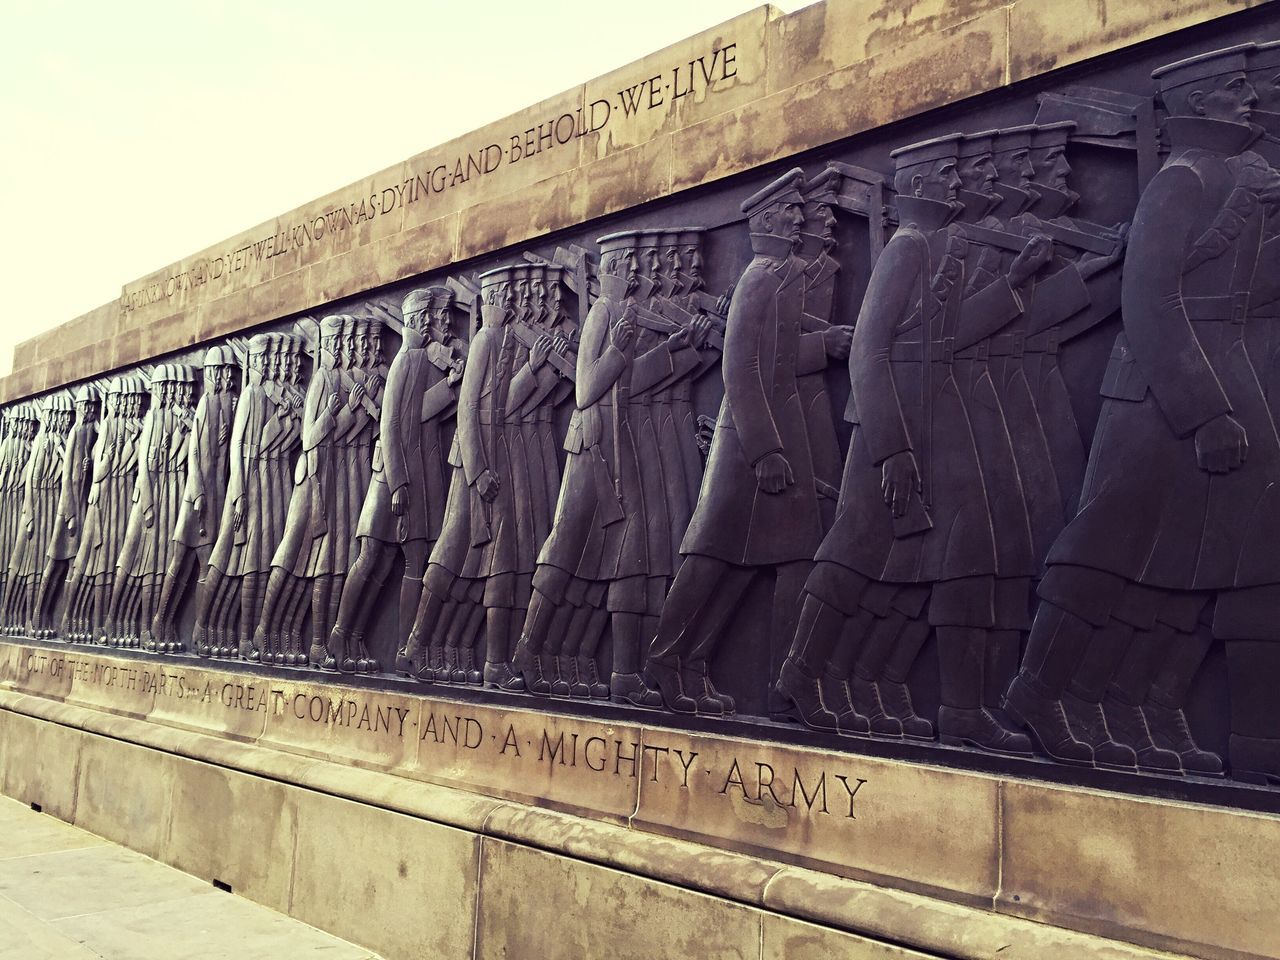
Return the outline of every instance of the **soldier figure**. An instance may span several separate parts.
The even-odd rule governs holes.
[[[31,450],[39,425],[35,408],[31,402],[23,402],[8,415],[8,426],[4,439],[0,444],[0,557],[4,558],[0,568],[0,598],[6,594],[6,585],[13,572],[9,562],[21,540],[21,516]]]
[[[9,560],[9,573],[4,602],[4,623],[11,634],[32,633],[35,597],[56,515],[68,434],[71,427],[73,408],[70,394],[63,392],[49,398],[40,415],[40,427],[32,445],[24,482],[24,495],[16,544]]]
[[[716,689],[708,675],[708,661],[738,602],[756,574],[772,569],[782,578],[788,565],[809,563],[822,534],[805,414],[799,399],[796,374],[819,367],[818,356],[847,347],[847,337],[800,331],[805,263],[795,254],[804,220],[803,173],[794,169],[744,202],[755,257],[739,281],[731,303],[725,337],[724,369],[725,393],[699,500],[680,549],[684,558],[662,612],[658,632],[645,666],[645,682],[660,689],[665,706],[675,712],[725,714],[734,712],[734,700]]]
[[[207,567],[222,510],[228,477],[228,450],[240,379],[240,368],[231,347],[223,345],[210,348],[204,358],[204,389],[192,419],[184,485],[174,526],[171,553],[155,615],[149,628],[157,650],[174,652],[183,648],[175,624],[177,608],[191,583],[193,571],[203,572]]]
[[[270,333],[257,335],[249,341],[247,382],[238,403],[231,437],[229,482],[219,528],[205,578],[198,593],[194,645],[201,656],[233,656],[240,648],[249,653],[253,628],[260,622],[263,598],[272,556],[282,537],[292,477],[291,461],[300,433],[302,401],[297,390],[300,340],[290,335]],[[239,610],[235,646],[229,632]]]
[[[143,643],[154,653],[156,649],[149,628],[158,602],[161,578],[168,565],[169,551],[181,496],[192,413],[185,388],[193,381],[193,370],[186,365],[160,364],[150,377],[152,400],[139,437],[139,466],[132,493],[132,507],[127,522],[127,534],[117,562],[107,626],[109,638],[116,645],[137,646]]]
[[[363,637],[380,590],[389,575],[397,550],[403,552],[405,568],[399,594],[400,623],[409,626],[419,603],[428,548],[439,538],[447,491],[445,469],[448,417],[454,408],[465,357],[454,340],[452,325],[453,292],[447,287],[439,286],[412,291],[404,300],[402,342],[387,374],[377,441],[373,449],[372,479],[355,529],[360,550],[343,589],[336,622],[327,645],[336,658],[349,650],[364,652]],[[401,651],[396,668],[411,673],[421,647]]]
[[[861,646],[876,650],[881,670],[902,645],[913,656],[926,631],[907,624],[925,615],[938,634],[943,691],[940,725],[945,738],[1019,754],[1027,749],[1026,739],[1005,729],[982,702],[986,637],[996,623],[999,562],[992,503],[984,479],[984,454],[1012,456],[994,444],[982,445],[970,411],[976,402],[999,412],[981,352],[954,353],[948,339],[966,316],[1009,316],[1020,307],[1015,291],[1044,261],[1043,245],[1018,257],[1007,281],[994,284],[968,302],[963,301],[965,260],[973,254],[950,224],[962,208],[955,195],[965,182],[977,188],[994,182],[988,141],[968,144],[957,134],[894,150],[900,227],[877,260],[855,331],[850,361],[851,397],[846,415],[855,425],[834,524],[824,539],[808,580],[795,644],[781,671],[777,689],[793,703],[797,717],[812,726],[844,732],[929,736],[929,724],[915,715],[905,690],[903,663],[889,676],[848,670]],[[959,153],[966,152],[966,182],[956,170]],[[989,196],[976,203],[979,218],[991,204]]]
[[[411,646],[439,634],[441,615],[450,600],[456,601],[450,624],[458,626],[457,639],[464,641],[477,627],[476,617],[483,615],[487,657],[483,674],[476,668],[469,646],[457,647],[457,664],[433,669],[432,678],[484,682],[508,690],[520,690],[524,684],[508,663],[514,634],[520,630],[528,603],[535,559],[554,509],[545,476],[531,477],[530,439],[538,434],[523,422],[526,405],[546,402],[560,377],[547,360],[556,345],[549,332],[536,333],[531,347],[524,346],[516,327],[529,319],[528,296],[521,296],[531,268],[517,265],[488,271],[480,276],[482,327],[473,338],[460,387],[455,442],[460,469],[454,473],[442,532],[431,553],[417,618],[409,642]]]
[[[651,519],[647,510],[662,506],[662,498],[650,504],[643,495],[641,438],[651,432],[646,405],[635,400],[661,382],[699,364],[696,348],[710,326],[705,317],[664,337],[653,337],[637,348],[637,331],[629,301],[634,289],[635,231],[601,238],[601,293],[587,316],[576,361],[576,406],[564,446],[569,454],[551,535],[543,546],[533,580],[534,596],[514,660],[530,693],[574,693],[577,685],[586,685],[588,695],[608,696],[608,689],[597,679],[593,636],[570,662],[543,651],[557,612],[561,615],[556,634],[566,631],[568,617],[583,604],[570,602],[569,595],[603,587],[613,632],[616,694],[643,705],[657,706],[660,700],[641,683],[638,668],[644,618],[658,616],[662,596],[650,590]],[[656,461],[646,467],[656,473]]]
[[[97,429],[98,391],[92,384],[77,389],[74,402],[75,422],[66,445],[54,520],[34,607],[32,636],[48,639],[54,636],[54,615],[69,567],[77,552],[85,516]]]
[[[1280,606],[1280,570],[1273,545],[1280,512],[1274,493],[1280,480],[1280,444],[1262,386],[1265,360],[1250,351],[1251,303],[1275,299],[1275,278],[1257,269],[1268,207],[1280,198],[1280,179],[1254,154],[1242,153],[1257,134],[1247,121],[1258,97],[1245,75],[1252,44],[1193,57],[1154,72],[1165,105],[1173,151],[1141,196],[1125,255],[1122,288],[1123,322],[1102,387],[1104,402],[1077,514],[1053,545],[1026,656],[1006,698],[1009,714],[1026,725],[1046,754],[1067,763],[1103,762],[1099,751],[1073,737],[1061,700],[1085,649],[1103,638],[1116,669],[1101,707],[1111,742],[1134,750],[1138,767],[1169,772],[1219,773],[1221,759],[1195,745],[1180,704],[1205,652],[1197,630],[1212,600],[1212,635],[1226,641],[1231,691],[1230,758],[1234,777],[1280,783],[1280,714],[1273,707],[1280,666],[1276,611]]]

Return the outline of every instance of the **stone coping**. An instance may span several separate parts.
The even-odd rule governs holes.
[[[1280,817],[1164,800],[1137,798],[920,764],[715,736],[356,688],[146,662],[72,648],[60,652],[10,643],[0,646],[0,708],[385,806],[478,832],[487,832],[636,870],[675,851],[689,852],[657,878],[775,909],[793,897],[796,915],[870,934],[898,926],[902,913],[927,905],[957,919],[989,915],[1043,922],[1018,929],[1043,932],[1048,924],[1165,949],[1221,958],[1280,955],[1280,932],[1268,921],[1280,884],[1273,866],[1280,847]],[[947,955],[966,956],[954,943],[919,944]]]
[[[1174,955],[1051,925],[833,876],[740,853],[716,850],[680,839],[657,836],[534,806],[496,799],[318,759],[303,760],[272,749],[195,733],[66,703],[0,690],[0,721],[8,713],[297,786],[347,800],[630,873],[733,902],[945,956],[977,960],[998,955],[1013,960],[1051,956],[1087,956],[1113,960],[1145,960]]]
[[[17,346],[12,374],[0,380],[0,402],[7,402],[184,348],[707,184],[776,160],[1265,2],[1261,0],[968,0],[944,3],[825,0],[785,16],[768,4],[369,177],[124,285],[120,298]]]

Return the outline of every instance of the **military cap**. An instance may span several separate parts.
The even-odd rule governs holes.
[[[826,167],[807,182],[803,189],[805,202],[815,203],[832,204],[836,202],[843,178],[842,174],[837,170],[831,167]]]
[[[70,412],[73,408],[73,400],[69,393],[63,391],[53,395],[48,398],[45,409],[46,412]]]
[[[206,352],[203,363],[204,367],[225,366],[236,366],[235,353],[229,345],[223,344],[212,347]]]
[[[1251,71],[1256,70],[1268,70],[1280,68],[1280,40],[1258,44],[1247,54],[1247,69]]]
[[[1036,124],[1024,124],[1005,128],[994,131],[992,142],[992,152],[997,154],[1022,149],[1028,149],[1031,145],[1032,134],[1036,127]]]
[[[961,159],[985,155],[993,152],[995,135],[999,132],[995,130],[988,130],[969,134],[963,135],[956,146],[956,157]]]
[[[963,135],[958,132],[902,146],[890,152],[890,157],[894,160],[897,170],[912,166],[946,159],[957,158],[959,145]]]
[[[600,254],[604,255],[619,250],[631,249],[636,248],[639,230],[626,230],[609,234],[598,239],[597,242],[600,247]]]
[[[329,315],[322,319],[319,326],[319,332],[321,337],[330,337],[342,335],[344,328],[344,315]]]
[[[1204,53],[1157,68],[1151,75],[1162,92],[1200,81],[1232,73],[1246,71],[1249,67],[1249,57],[1256,48],[1256,44],[1251,42]]]
[[[478,279],[482,287],[488,287],[503,283],[509,283],[513,278],[513,271],[514,269],[512,265],[506,265],[489,270],[484,272],[479,275]]]
[[[74,400],[75,403],[95,403],[99,401],[100,392],[95,384],[86,384],[77,389]]]
[[[176,379],[180,382],[185,383],[192,383],[196,382],[196,372],[194,366],[187,364],[175,364]]]
[[[683,245],[700,245],[706,228],[697,227],[691,228],[686,227],[680,230],[680,238],[679,242]]]
[[[407,317],[412,314],[430,309],[432,305],[432,301],[437,291],[448,288],[436,287],[414,289],[403,300],[401,311],[402,317]]]
[[[454,290],[447,286],[443,285],[435,285],[427,289],[431,307],[436,308],[452,305],[455,298]]]
[[[1065,146],[1077,126],[1075,121],[1066,120],[1045,124],[1035,124],[1031,134],[1031,147],[1038,149],[1045,149],[1060,146]]]
[[[741,211],[749,217],[771,206],[790,203],[801,204],[804,199],[801,193],[805,180],[803,172],[800,168],[793,168],[742,202],[740,206]]]

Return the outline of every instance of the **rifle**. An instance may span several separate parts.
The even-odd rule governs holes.
[[[528,350],[532,351],[534,345],[541,335],[547,331],[540,330],[523,321],[515,321],[511,323],[512,333],[521,344]],[[554,349],[548,354],[547,361],[568,380],[576,382],[576,359],[567,358]]]
[[[669,334],[690,328],[696,318],[696,314],[689,312],[670,300],[660,298],[653,302],[653,311],[639,306],[635,307],[638,324],[649,329]],[[712,348],[722,352],[724,347],[723,330],[723,320],[718,314],[708,313],[708,317],[712,320],[712,327],[708,332],[706,341]]]
[[[841,173],[840,185],[837,195],[836,204],[840,209],[867,219],[869,224],[871,259],[874,264],[887,241],[893,216],[888,202],[885,176],[870,169],[837,161],[830,161],[827,166]]]
[[[403,335],[404,325],[402,318],[394,308],[378,300],[370,300],[369,305],[372,312],[392,329],[397,335]]]

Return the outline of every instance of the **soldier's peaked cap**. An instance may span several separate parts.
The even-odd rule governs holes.
[[[963,135],[958,132],[902,146],[890,152],[890,156],[898,170],[904,168],[945,159],[957,158],[959,145]]]
[[[686,227],[680,229],[680,242],[685,245],[695,245],[701,242],[705,229],[700,227]]]
[[[749,217],[773,205],[794,203],[801,204],[804,200],[801,190],[805,181],[803,171],[798,168],[793,168],[742,202],[740,206],[741,211]]]
[[[401,309],[402,317],[407,317],[414,313],[429,309],[435,296],[441,288],[437,287],[421,288],[413,290],[404,298]]]
[[[627,230],[613,233],[600,237],[597,241],[602,255],[618,250],[634,248],[637,242],[638,230]]]
[[[426,292],[429,296],[431,304],[436,307],[445,306],[450,305],[455,298],[455,293],[450,287],[443,285],[435,285],[426,289]]]
[[[478,279],[482,287],[487,287],[498,284],[511,281],[513,274],[513,268],[510,264],[489,270],[484,272],[479,275]]]
[[[73,409],[73,401],[71,395],[65,392],[60,392],[50,397],[45,410],[49,412],[57,411],[68,412]]]
[[[1031,133],[1031,147],[1038,149],[1043,149],[1060,146],[1065,146],[1077,126],[1075,121],[1065,120],[1052,123],[1035,125]]]
[[[339,336],[343,333],[344,319],[342,315],[330,315],[322,318],[319,330],[320,336],[324,337]]]
[[[1254,50],[1250,51],[1248,55],[1248,70],[1272,70],[1280,67],[1280,41],[1269,42],[1257,44]]]
[[[75,396],[75,403],[93,403],[98,401],[100,394],[96,385],[92,384],[86,384],[77,389]]]
[[[1256,43],[1246,43],[1201,54],[1160,67],[1151,73],[1161,92],[1196,82],[1227,74],[1246,71],[1249,66],[1248,57],[1256,48]]]
[[[843,176],[839,171],[828,166],[806,182],[804,189],[805,202],[818,203],[835,203]]]
[[[993,151],[994,141],[997,130],[987,130],[963,135],[956,147],[956,158],[967,158],[989,154]]]
[[[992,148],[994,153],[1003,153],[1031,147],[1032,134],[1035,129],[1035,124],[1024,124],[1000,129],[994,132]]]

